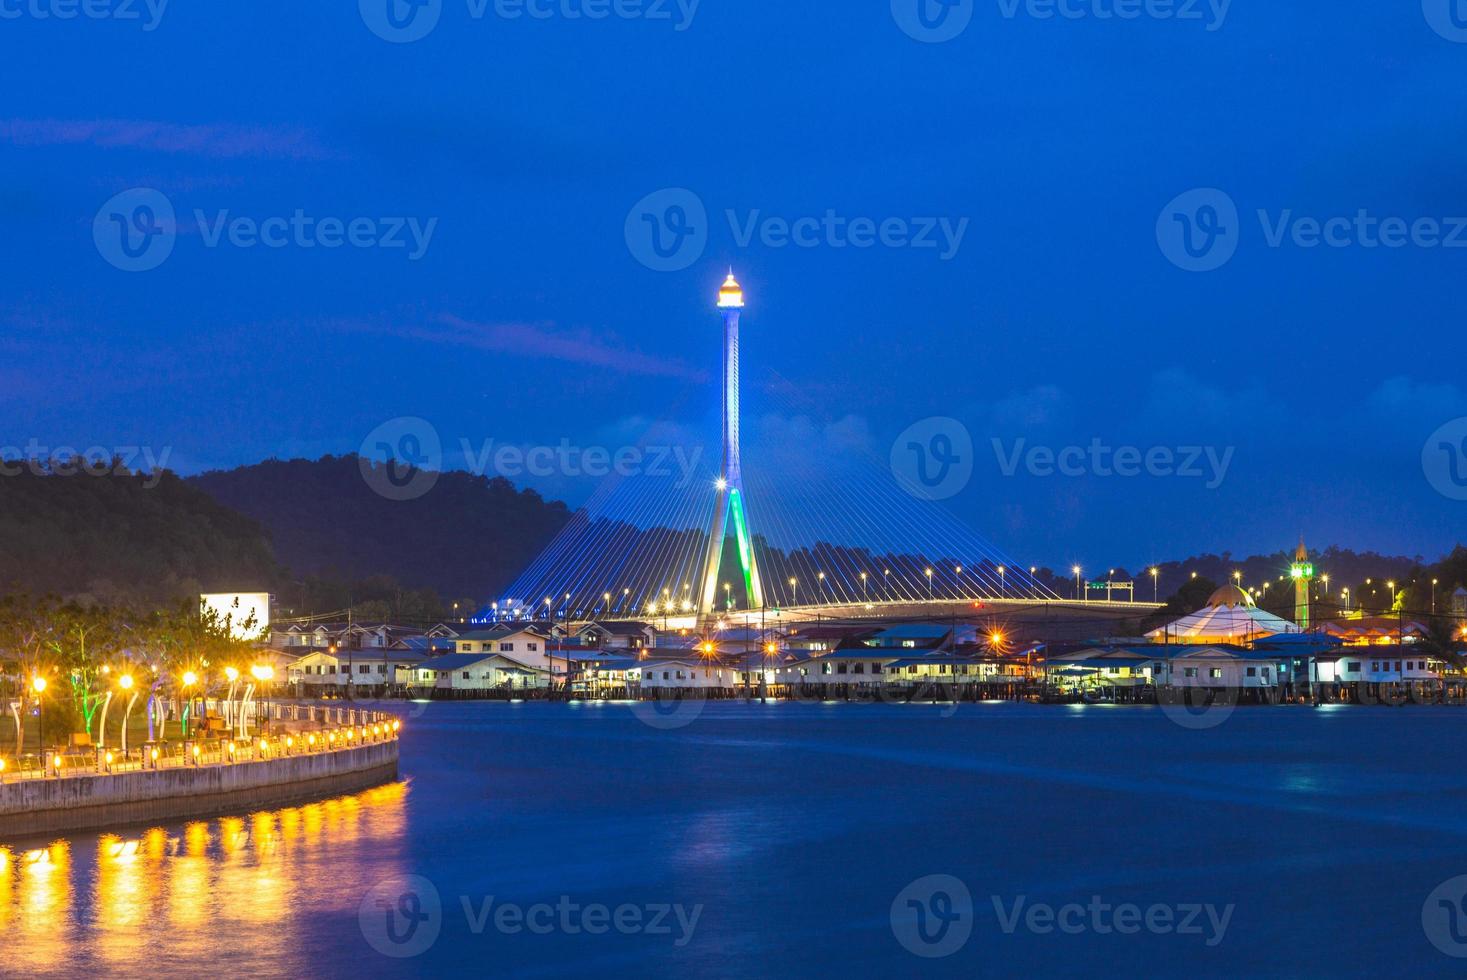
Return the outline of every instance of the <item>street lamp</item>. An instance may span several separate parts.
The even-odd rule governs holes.
[[[961,583],[961,577],[963,570],[963,566],[959,565],[955,567],[955,594],[960,598],[962,594]]]
[[[127,754],[127,730],[130,713],[140,695],[134,691],[130,697],[125,710],[120,739],[122,754],[125,762]],[[125,693],[133,690],[134,680],[130,674],[125,674],[118,678],[118,686]]]
[[[819,590],[823,598],[828,602],[829,597],[827,589],[825,585],[826,579],[826,574],[822,571],[817,574]]]
[[[1072,573],[1074,574],[1076,583],[1076,600],[1080,599],[1081,595],[1080,591],[1081,587],[1081,567],[1077,564],[1072,567]]]
[[[928,596],[929,602],[932,601],[933,596],[932,591],[933,569],[929,567],[924,571],[927,579],[928,591]]]
[[[1396,596],[1396,583],[1393,581],[1388,581],[1387,585],[1391,592],[1392,608],[1394,611]]]
[[[1431,603],[1431,613],[1434,617],[1435,612],[1436,594],[1436,589],[1439,583],[1439,579],[1433,578],[1432,582]]]
[[[1006,567],[1002,565],[997,567],[997,572],[1000,578],[1000,595],[1006,594],[1005,581]]]
[[[798,579],[792,576],[788,581],[788,583],[792,589],[792,598],[791,605],[796,607],[798,603],[797,600]]]
[[[864,571],[860,573],[863,590],[863,602],[869,601],[868,574]]]
[[[1154,603],[1159,602],[1159,585],[1158,581],[1159,569],[1153,566],[1150,570],[1150,574],[1153,580],[1153,599]]]
[[[1341,592],[1345,610],[1349,612],[1350,606],[1349,602],[1350,590],[1346,586]]]
[[[183,716],[183,736],[186,742],[188,738],[188,723],[192,710],[192,696],[188,693],[190,688],[198,682],[198,676],[193,670],[186,670],[181,677],[182,691],[186,696],[187,704]]]
[[[229,685],[225,701],[225,722],[233,731],[234,721],[234,714],[233,699],[239,677],[239,670],[232,666],[227,666],[224,672]]]
[[[38,752],[42,760],[42,765],[44,768],[44,761],[43,704],[41,696],[47,688],[47,682],[45,678],[38,674],[33,676],[32,683],[32,689],[36,696],[38,724]],[[17,756],[20,756],[20,747],[18,739]]]
[[[891,572],[889,568],[885,568],[883,574],[884,577],[883,592],[887,601],[891,601],[890,582],[890,576]]]

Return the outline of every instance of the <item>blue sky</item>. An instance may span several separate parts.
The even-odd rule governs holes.
[[[1023,561],[1131,565],[1202,550],[1273,551],[1305,532],[1315,542],[1433,555],[1459,539],[1467,504],[1438,491],[1423,471],[1423,447],[1438,428],[1467,415],[1463,322],[1467,248],[1298,245],[1295,224],[1274,248],[1267,227],[1299,218],[1449,219],[1467,214],[1462,142],[1467,44],[1413,3],[1260,4],[1237,0],[1223,16],[1102,18],[1114,3],[1070,1],[1077,18],[1041,18],[1044,7],[977,2],[965,31],[940,44],[909,37],[888,2],[796,5],[755,0],[665,6],[670,19],[569,17],[584,6],[557,0],[548,18],[475,16],[467,0],[445,0],[431,33],[407,44],[374,35],[355,4],[167,4],[158,20],[50,16],[56,0],[30,0],[0,26],[3,293],[0,297],[0,397],[8,445],[150,446],[185,473],[279,456],[355,451],[381,422],[406,415],[431,421],[454,465],[460,443],[618,445],[648,430],[712,440],[719,336],[711,297],[731,264],[750,294],[744,334],[749,467],[797,449],[886,459],[899,432],[929,416],[956,418],[973,438],[972,480],[944,504]],[[1006,474],[1001,462],[1022,446],[1209,447],[1229,460],[1225,477]],[[218,221],[293,216],[367,220],[376,236],[408,217],[433,230],[419,258],[408,248],[208,245]],[[135,187],[161,193],[177,213],[172,252],[153,270],[129,273],[107,262],[92,231],[104,201]],[[1169,202],[1198,187],[1218,189],[1237,208],[1235,255],[1212,272],[1180,269],[1157,238]],[[830,214],[919,230],[927,218],[965,229],[957,248],[785,246],[739,228]],[[706,241],[683,269],[659,272],[642,263],[626,229],[637,202],[666,188],[688,189],[707,212]],[[537,483],[578,501],[585,482],[553,475]]]

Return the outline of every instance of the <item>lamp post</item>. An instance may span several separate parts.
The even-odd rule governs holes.
[[[963,567],[960,565],[955,566],[955,595],[960,598],[962,594],[961,581],[961,575],[963,571]]]
[[[1153,580],[1153,600],[1154,604],[1159,602],[1159,580],[1158,582],[1159,570],[1157,567],[1152,567],[1149,572]]]
[[[1433,578],[1432,582],[1431,601],[1431,614],[1435,616],[1436,590],[1440,580]]]
[[[266,699],[265,704],[267,714],[266,725],[256,727],[268,728],[268,714],[270,706],[268,699],[268,682],[273,679],[274,674],[273,667],[267,664],[252,666],[251,671],[252,675],[260,685],[265,694]]]
[[[1395,608],[1397,588],[1395,581],[1388,581],[1387,585],[1391,592],[1392,610]]]
[[[886,601],[890,602],[892,598],[890,588],[890,576],[891,572],[889,568],[885,568],[883,574],[884,578],[883,591]]]
[[[1006,595],[1006,567],[1002,565],[997,567],[997,572],[1000,578],[1000,595]]]
[[[1082,569],[1078,564],[1072,567],[1072,572],[1075,576],[1076,588],[1076,598],[1078,601],[1081,597],[1081,577]]]
[[[869,603],[869,591],[868,574],[863,571],[860,575],[863,591],[863,603]]]
[[[181,678],[181,691],[185,696],[185,707],[182,713],[183,721],[182,727],[184,740],[187,741],[189,737],[189,721],[192,714],[193,700],[190,690],[198,681],[198,675],[190,669],[184,672]]]
[[[43,771],[45,764],[44,736],[43,719],[43,703],[42,696],[47,686],[47,682],[45,678],[38,674],[33,676],[32,683],[32,689],[36,697],[38,724],[38,751]],[[17,754],[20,755],[20,746],[18,737]]]
[[[925,570],[925,574],[927,581],[928,601],[931,602],[933,598],[933,569],[929,567]]]
[[[1342,599],[1344,603],[1344,607],[1346,611],[1350,610],[1349,598],[1350,592],[1347,586],[1341,590]]]
[[[118,684],[124,693],[132,691],[125,709],[120,738],[120,744],[123,757],[125,762],[127,754],[127,729],[130,713],[138,698],[138,692],[133,691],[134,683],[133,677],[129,674],[123,674],[118,680]]]
[[[797,594],[798,596],[798,578],[792,577],[788,580],[792,590],[792,597],[791,606],[798,606]]]
[[[817,575],[819,590],[822,599],[828,602],[829,598],[827,589],[825,584],[826,580],[826,574],[821,570]]]

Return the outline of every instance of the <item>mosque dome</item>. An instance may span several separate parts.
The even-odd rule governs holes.
[[[1206,603],[1208,608],[1254,607],[1255,603],[1252,597],[1237,585],[1229,583],[1215,590]]]

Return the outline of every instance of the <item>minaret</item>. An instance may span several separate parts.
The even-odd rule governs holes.
[[[1309,561],[1308,552],[1301,534],[1294,561],[1289,571],[1294,584],[1295,596],[1295,622],[1306,631],[1310,628],[1310,588],[1315,573],[1314,566]]]
[[[722,406],[723,449],[719,477],[715,487],[717,495],[713,521],[709,537],[703,589],[700,610],[706,614],[715,612],[718,598],[720,570],[728,524],[732,520],[746,594],[751,608],[763,608],[764,599],[748,524],[740,461],[739,438],[740,388],[739,371],[739,332],[740,312],[745,305],[742,290],[731,270],[718,295],[718,307],[722,314],[725,347]]]

